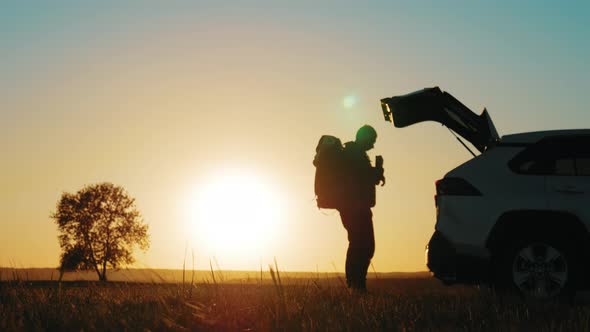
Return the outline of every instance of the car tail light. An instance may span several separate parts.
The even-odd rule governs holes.
[[[437,209],[437,215],[438,213],[438,198],[441,196],[482,196],[481,192],[467,181],[461,178],[451,177],[446,177],[435,182],[436,190],[436,194],[434,197],[435,202],[435,206]]]
[[[451,177],[447,177],[440,180],[436,181],[436,190],[437,196],[441,196],[445,195],[450,196],[482,196],[481,192],[467,181],[461,178]]]

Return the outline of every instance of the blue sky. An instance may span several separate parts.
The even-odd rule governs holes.
[[[448,77],[478,82],[470,85],[488,100],[500,94],[516,98],[520,95],[530,103],[519,101],[523,113],[536,115],[543,128],[550,128],[552,123],[565,125],[578,124],[584,116],[583,104],[576,103],[575,99],[584,93],[589,72],[586,60],[590,54],[587,19],[590,5],[584,2],[512,1],[481,2],[463,1],[440,2],[434,1],[399,2],[392,1],[344,2],[282,2],[270,1],[141,3],[127,2],[123,4],[116,2],[85,3],[60,1],[41,3],[5,3],[0,13],[0,28],[2,39],[2,58],[0,68],[4,74],[4,90],[24,85],[18,92],[25,91],[31,80],[43,80],[47,68],[77,61],[76,56],[110,47],[174,25],[200,26],[213,31],[206,36],[215,38],[214,30],[224,23],[233,21],[249,25],[279,26],[298,33],[295,38],[321,36],[324,48],[332,43],[346,51],[344,44],[349,44],[349,53],[359,54],[359,61],[375,61],[381,70],[395,76],[405,62],[411,62],[412,80],[431,82],[450,90]],[[573,115],[567,120],[554,114],[556,107]],[[540,99],[536,91],[546,95]],[[516,115],[518,121],[524,120],[522,116]]]

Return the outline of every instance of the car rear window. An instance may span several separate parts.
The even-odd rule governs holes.
[[[571,176],[575,175],[575,163],[574,159],[568,159],[570,158],[566,159],[556,159],[555,161],[554,172],[555,175],[560,175]]]
[[[590,135],[558,136],[545,138],[525,149],[515,156],[508,164],[511,170],[519,174],[534,175],[581,176],[590,176]]]
[[[580,157],[575,159],[576,163],[576,165],[577,175],[584,176],[590,176],[590,157]]]

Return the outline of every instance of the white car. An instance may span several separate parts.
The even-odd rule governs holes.
[[[533,132],[499,136],[486,110],[480,115],[475,114],[451,95],[436,87],[422,90],[406,95],[381,99],[384,118],[399,128],[423,121],[435,121],[441,123],[472,144],[480,153],[449,172],[436,183],[436,199],[437,219],[434,233],[426,249],[427,266],[436,277],[447,283],[475,283],[488,282],[501,287],[517,289],[526,297],[542,299],[573,295],[576,289],[588,288],[590,277],[589,261],[590,251],[590,129]],[[469,149],[461,139],[457,137],[464,146]]]

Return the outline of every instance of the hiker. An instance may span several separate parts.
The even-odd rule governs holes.
[[[375,206],[375,186],[380,183],[385,184],[384,171],[382,164],[382,158],[378,155],[376,164],[373,168],[366,152],[374,147],[377,136],[375,129],[369,125],[365,125],[357,131],[355,140],[345,143],[343,151],[343,160],[346,164],[347,173],[344,197],[344,203],[338,208],[342,223],[348,234],[349,244],[346,257],[346,278],[348,287],[361,291],[366,291],[366,275],[375,250],[375,243],[371,208]]]

